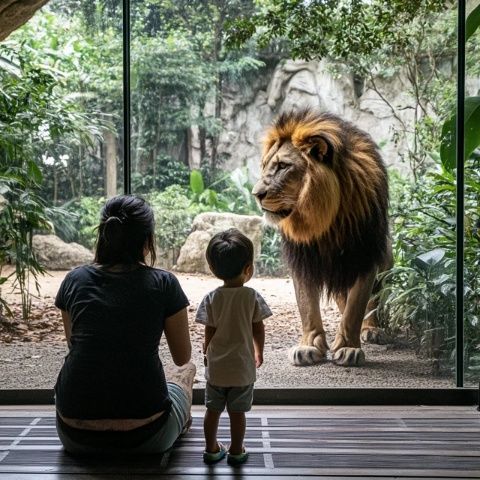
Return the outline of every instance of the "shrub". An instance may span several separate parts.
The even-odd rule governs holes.
[[[194,204],[193,206],[187,195],[187,191],[179,185],[173,185],[166,188],[163,192],[146,195],[145,197],[152,207],[154,211],[156,223],[155,232],[157,244],[160,250],[160,254],[167,256],[172,265],[176,262],[181,247],[184,243],[191,229],[192,223],[195,216],[200,211]]]
[[[287,276],[288,270],[283,260],[281,244],[281,236],[277,229],[270,227],[265,227],[261,247],[261,251],[257,265],[257,270],[259,275],[278,276]]]
[[[55,227],[55,233],[66,242],[77,242],[90,249],[94,249],[97,233],[96,228],[98,225],[100,217],[100,211],[105,202],[105,198],[101,197],[84,197],[80,199],[73,200],[64,204],[61,209],[57,209],[53,222]]]
[[[456,293],[455,264],[456,251],[455,222],[456,205],[454,172],[439,165],[436,170],[414,183],[396,176],[391,176],[392,196],[392,215],[393,223],[392,236],[395,267],[383,275],[385,287],[380,294],[379,308],[389,320],[387,327],[393,330],[404,330],[419,353],[436,358],[444,369],[453,369],[455,350],[455,297]],[[480,238],[478,234],[479,218],[478,199],[480,195],[480,176],[477,159],[471,158],[466,164],[465,225],[465,269],[464,273],[465,319],[465,368],[468,377],[480,369],[479,347],[480,343],[479,315],[480,295],[478,274],[480,263]]]

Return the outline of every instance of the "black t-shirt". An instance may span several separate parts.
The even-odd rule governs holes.
[[[158,348],[166,319],[188,305],[188,300],[174,275],[162,270],[143,266],[128,272],[108,272],[87,264],[69,272],[60,287],[55,303],[57,307],[69,313],[72,324],[71,347],[59,374],[55,388],[57,410],[65,417],[84,419],[117,418],[146,418],[157,412],[168,409],[170,404],[163,367],[158,354]]]

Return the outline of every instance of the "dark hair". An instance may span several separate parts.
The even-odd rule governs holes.
[[[223,232],[221,232],[213,236],[208,245],[206,252],[206,259],[214,275],[223,280],[229,280],[234,278],[241,274],[246,265],[253,262],[254,250],[251,240],[234,227]]]
[[[146,247],[150,255],[150,265],[154,265],[156,258],[154,235],[154,215],[152,209],[143,198],[131,195],[119,195],[108,200],[102,209],[99,227],[94,262],[107,265],[145,263],[144,247]]]

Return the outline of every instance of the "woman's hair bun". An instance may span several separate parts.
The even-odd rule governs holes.
[[[114,223],[122,224],[124,223],[121,218],[120,218],[117,216],[110,216],[105,220],[105,224],[109,224]]]

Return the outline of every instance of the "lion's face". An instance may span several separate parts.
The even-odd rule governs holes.
[[[277,143],[270,148],[263,160],[262,176],[255,186],[252,193],[256,196],[257,201],[265,214],[266,219],[271,223],[277,224],[282,220],[288,217],[295,210],[301,190],[302,181],[305,176],[308,167],[306,159],[303,158],[302,153],[290,142],[286,142],[281,145]]]
[[[327,136],[318,131],[318,124],[313,128],[309,125],[292,124],[282,129],[275,126],[269,131],[265,141],[262,162],[262,173],[252,192],[264,212],[267,221],[277,225],[289,239],[299,242],[308,242],[322,235],[330,226],[338,212],[340,201],[339,181],[335,172],[335,157],[333,148]]]

